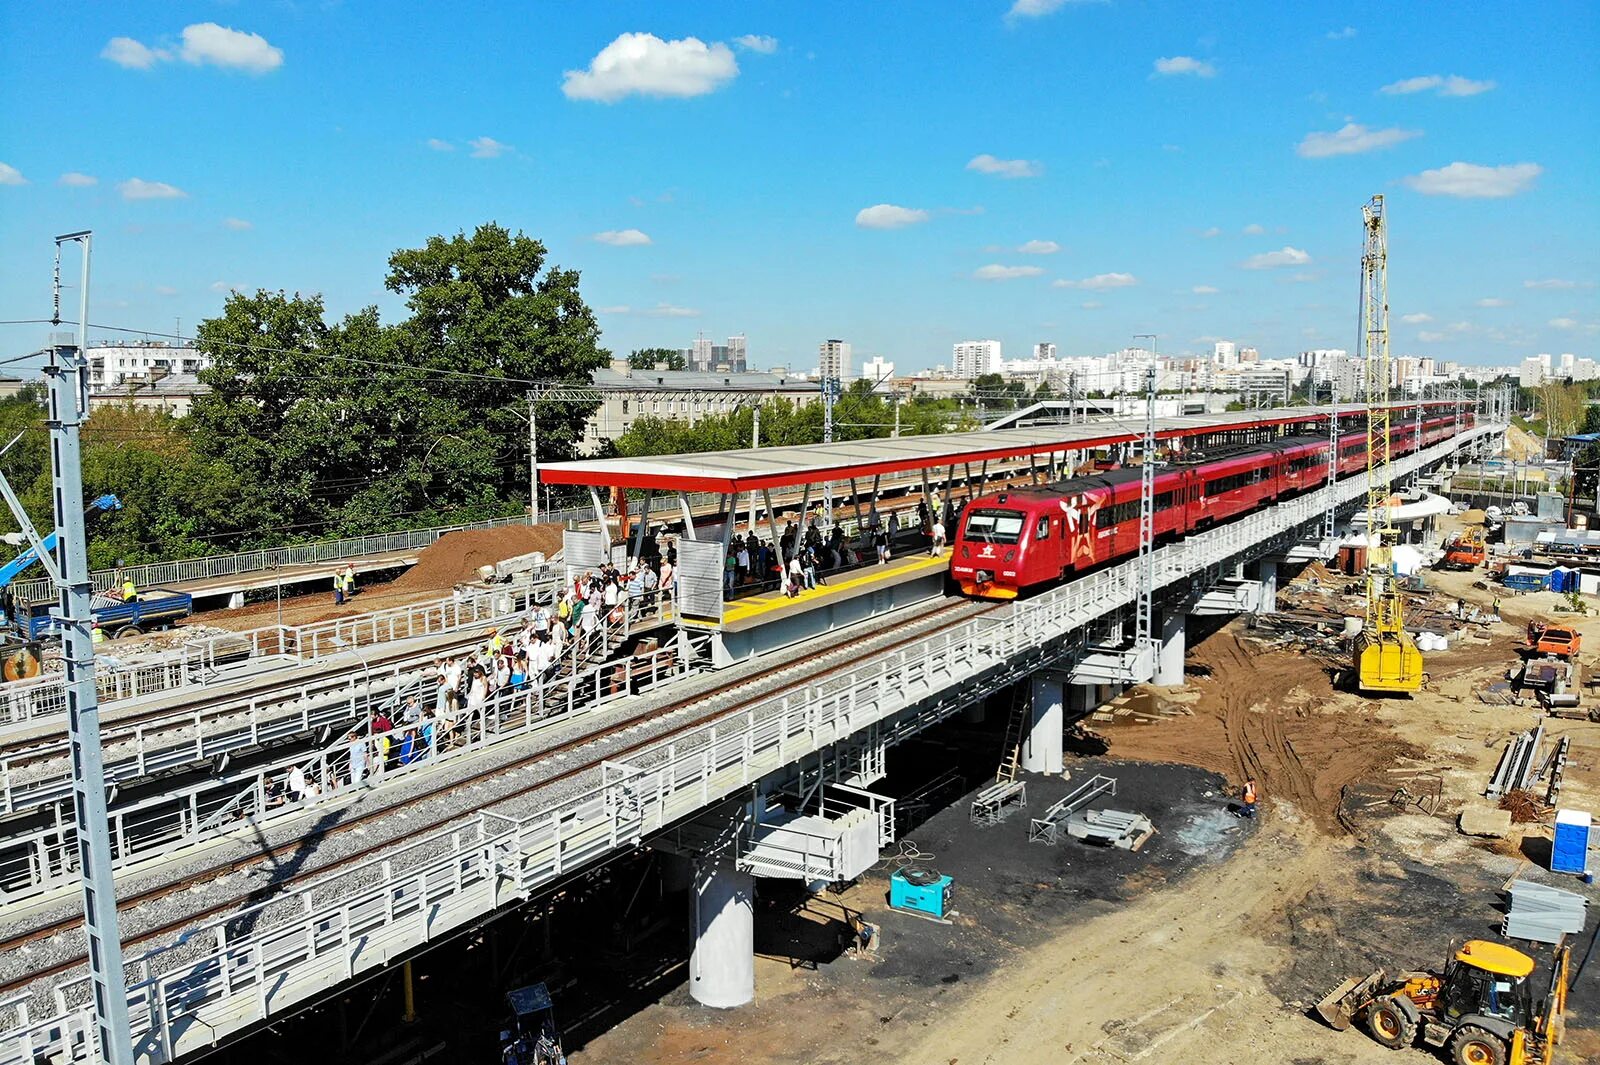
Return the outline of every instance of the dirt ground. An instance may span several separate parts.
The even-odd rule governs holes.
[[[282,624],[303,625],[440,599],[449,595],[457,583],[477,580],[478,567],[539,550],[550,555],[561,549],[563,527],[554,523],[537,526],[512,526],[483,530],[466,530],[450,533],[420,552],[417,563],[392,581],[364,577],[357,587],[357,594],[343,606],[333,606],[330,579],[314,593],[283,596],[281,607]],[[200,612],[183,622],[176,631],[181,639],[184,626],[244,631],[278,623],[280,609],[276,595],[270,589],[237,610],[219,609]]]
[[[1107,805],[1149,813],[1159,832],[1140,854],[1097,851],[1066,840],[1052,848],[1026,842],[1025,816],[984,830],[967,826],[964,798],[911,834],[939,868],[955,876],[958,916],[952,925],[927,924],[885,908],[887,865],[836,900],[812,903],[800,917],[761,910],[756,1003],[724,1014],[699,1008],[680,988],[597,1037],[572,1056],[574,1065],[616,1061],[758,1065],[883,1061],[935,1065],[1196,1061],[1349,1065],[1438,1061],[1428,1050],[1385,1051],[1358,1028],[1338,1034],[1307,1015],[1310,1006],[1341,979],[1374,968],[1438,967],[1453,940],[1498,937],[1503,885],[1514,874],[1588,893],[1595,915],[1600,891],[1537,867],[1546,828],[1534,824],[1523,842],[1471,839],[1456,831],[1457,814],[1480,797],[1506,738],[1536,721],[1536,709],[1485,705],[1471,694],[1512,664],[1525,620],[1554,608],[1556,597],[1526,596],[1501,604],[1506,621],[1480,640],[1428,657],[1429,686],[1415,697],[1376,700],[1334,689],[1324,660],[1292,651],[1264,651],[1236,624],[1191,648],[1188,689],[1163,695],[1193,712],[1153,722],[1134,716],[1096,727],[1110,746],[1106,758],[1069,758],[1073,782],[1102,769],[1129,782]],[[807,919],[826,928],[834,902],[860,909],[885,931],[876,957],[795,957],[795,945],[772,941],[771,923]],[[1561,805],[1600,811],[1600,724],[1551,719],[1546,729],[1574,740]],[[1574,984],[1559,1062],[1600,1061],[1600,960]],[[1248,825],[1227,812],[1229,798],[1246,774],[1263,783],[1263,817]],[[1469,574],[1428,575],[1442,590],[1488,608],[1494,596]],[[1030,776],[1030,811],[1071,785]],[[1577,621],[1591,647],[1600,646],[1600,619]]]

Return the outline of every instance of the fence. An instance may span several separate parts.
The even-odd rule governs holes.
[[[1137,600],[1139,559],[1132,559],[996,613],[973,618],[648,747],[624,760],[603,762],[598,785],[519,818],[486,812],[373,860],[184,933],[175,942],[129,962],[137,977],[128,990],[134,1035],[147,1062],[161,1063],[277,1014],[314,995],[399,958],[443,932],[465,923],[726,797],[782,767],[885,721],[907,731],[948,715],[1017,674],[1061,657],[1064,637]],[[1352,478],[1155,551],[1158,587],[1180,582],[1316,525],[1331,502],[1347,503],[1366,493],[1364,480]],[[93,1056],[94,1029],[88,977],[78,975],[53,987],[53,1017],[35,1021],[13,1004],[11,1028],[0,1038],[0,1065]],[[1435,460],[1492,427],[1485,426],[1391,465],[1395,477]]]

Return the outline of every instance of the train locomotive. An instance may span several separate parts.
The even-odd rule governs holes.
[[[1026,591],[1057,584],[1091,568],[1138,553],[1141,469],[1133,467],[975,497],[963,510],[952,549],[949,575],[965,596],[988,599],[1011,599]],[[1324,485],[1329,473],[1327,436],[1286,436],[1266,443],[1234,446],[1207,452],[1158,469],[1154,485],[1154,536],[1158,545]],[[1400,456],[1442,441],[1473,423],[1471,413],[1428,417],[1419,427],[1410,420],[1396,425],[1391,433],[1391,455]],[[1366,470],[1366,433],[1342,435],[1336,467],[1339,478]]]

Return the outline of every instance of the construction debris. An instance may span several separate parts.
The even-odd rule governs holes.
[[[1107,809],[1074,811],[1066,820],[1068,835],[1088,843],[1104,846],[1108,845],[1137,852],[1154,833],[1153,823],[1144,814]]]
[[[1550,943],[1559,942],[1564,934],[1575,934],[1583,931],[1586,921],[1586,898],[1576,893],[1524,880],[1513,881],[1508,893],[1510,905],[1502,927],[1504,937]]]
[[[1497,799],[1513,790],[1526,789],[1534,776],[1538,766],[1538,751],[1543,739],[1544,729],[1542,720],[1535,729],[1519,733],[1508,742],[1485,793],[1490,799]]]
[[[1508,813],[1512,822],[1520,824],[1539,823],[1549,810],[1531,791],[1523,789],[1515,789],[1502,796],[1499,801],[1499,809]]]

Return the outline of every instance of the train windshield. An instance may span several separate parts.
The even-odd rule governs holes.
[[[1024,514],[1016,511],[983,508],[974,510],[968,515],[965,530],[965,538],[971,542],[1003,544],[1015,544],[1019,542],[1024,522]]]

